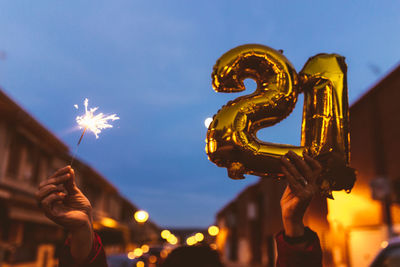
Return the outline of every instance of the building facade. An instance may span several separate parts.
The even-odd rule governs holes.
[[[351,164],[357,171],[357,180],[351,193],[337,192],[334,200],[328,200],[328,220],[330,224],[332,236],[332,253],[336,266],[368,266],[376,254],[386,245],[389,238],[395,233],[399,233],[400,213],[399,204],[400,190],[400,156],[398,152],[400,148],[400,106],[397,101],[400,96],[400,65],[375,85],[350,108],[351,138]]]
[[[243,191],[217,214],[217,223],[220,229],[219,233],[216,240],[217,247],[225,264],[229,267],[245,267],[249,266],[258,267],[275,267],[276,255],[275,235],[283,229],[282,225],[280,205],[280,198],[285,188],[285,184],[282,180],[266,179],[260,179],[258,183],[247,188]],[[306,214],[304,220],[307,225],[312,225],[313,230],[316,231],[323,241],[328,232],[328,223],[326,219],[327,211],[326,201],[321,198],[317,198],[310,204],[310,208]],[[322,241],[322,247],[327,255],[326,247]]]
[[[400,232],[400,166],[400,103],[400,66],[385,77],[355,103],[350,107],[351,161],[351,166],[357,170],[357,180],[351,193],[334,192],[334,201],[320,198],[314,199],[305,217],[305,223],[319,234],[324,255],[324,266],[353,267],[369,266],[375,256],[387,243],[391,236]],[[276,249],[273,236],[282,229],[281,217],[279,201],[284,189],[283,182],[261,178],[258,183],[247,188],[217,214],[217,223],[221,230],[217,238],[217,245],[227,266],[241,267],[250,266],[275,267]]]
[[[66,232],[47,218],[38,207],[35,198],[35,193],[40,182],[58,169],[70,163],[71,157],[68,147],[11,99],[5,93],[0,90],[0,266],[28,267],[33,266],[48,267],[57,265],[56,255],[58,247],[62,245],[66,237]],[[100,174],[88,165],[79,160],[74,160],[74,167],[77,185],[89,199],[93,207],[94,215],[94,227],[101,237],[108,253],[121,253],[144,243],[157,243],[159,236],[159,228],[150,221],[140,225],[134,221],[133,216],[137,208],[119,193],[117,189]]]

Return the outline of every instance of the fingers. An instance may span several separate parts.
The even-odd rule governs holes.
[[[57,201],[61,201],[65,198],[65,194],[63,193],[53,193],[45,197],[41,202],[42,208],[43,208],[47,216],[51,217],[49,218],[53,218],[57,215],[53,213],[53,206]]]
[[[72,167],[68,165],[64,167],[57,170],[53,175],[49,177],[49,179],[52,178],[59,176],[60,176],[69,172],[71,168]]]
[[[75,194],[80,191],[79,190],[76,185],[75,180],[75,174],[73,169],[71,167],[69,170],[70,179],[67,180],[65,184],[65,187],[68,193],[71,194]]]
[[[300,157],[292,151],[289,151],[287,154],[288,158],[294,163],[297,168],[304,177],[310,178],[312,175],[312,170],[308,164]]]
[[[52,193],[56,193],[65,191],[65,189],[63,185],[58,185],[50,184],[40,188],[38,192],[36,194],[37,201],[40,202],[47,196]]]
[[[294,191],[297,191],[301,189],[301,185],[295,177],[291,174],[290,173],[285,166],[282,166],[282,171],[284,174],[288,182],[289,187]]]
[[[322,167],[320,163],[316,160],[309,156],[307,153],[303,153],[304,159],[311,167],[313,170],[318,171],[322,171]]]
[[[283,166],[282,171],[284,175],[288,178],[288,182],[291,186],[291,188],[295,189],[299,186],[308,188],[308,185],[316,186],[317,180],[322,170],[322,168],[319,162],[311,157],[307,153],[303,152],[304,159],[297,155],[293,152],[289,151],[286,155],[281,158],[282,166]]]
[[[57,184],[62,184],[69,180],[71,177],[70,173],[67,173],[60,176],[55,177],[47,179],[47,180],[41,182],[39,186],[39,189],[45,186],[52,184],[56,185]]]
[[[289,157],[284,156],[280,158],[283,165],[290,174],[296,179],[298,177],[302,177],[301,173],[297,170],[296,166],[287,158]],[[287,156],[289,154],[288,152]]]
[[[70,167],[72,166],[67,166],[58,170],[51,176],[46,180],[40,183],[39,188],[39,190],[44,187],[50,185],[52,185],[65,184],[65,188],[69,194],[74,194],[78,192],[75,182],[75,177],[74,170]]]

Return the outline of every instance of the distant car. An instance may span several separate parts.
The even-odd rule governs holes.
[[[375,258],[370,267],[396,267],[400,266],[400,237],[395,237],[390,240],[389,243],[386,248],[382,249],[379,253]]]

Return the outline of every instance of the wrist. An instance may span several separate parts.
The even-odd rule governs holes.
[[[90,222],[88,222],[78,227],[76,227],[70,230],[71,250],[71,254],[74,259],[78,262],[82,262],[83,261],[87,258],[90,253],[92,249],[94,237],[94,233],[92,225]]]
[[[284,219],[283,222],[284,229],[286,236],[293,237],[295,237],[304,235],[305,227],[302,220],[296,220]]]
[[[69,230],[70,235],[73,236],[81,236],[86,235],[87,237],[88,233],[89,233],[93,234],[93,230],[92,223],[89,221],[86,222],[81,224],[82,225],[71,227]]]
[[[292,245],[296,245],[304,244],[315,238],[315,233],[307,227],[306,228],[305,226],[303,235],[299,236],[289,236],[285,234],[287,233],[283,233],[283,239],[288,243]]]
[[[71,235],[72,234],[76,234],[88,231],[89,229],[92,233],[93,231],[93,219],[91,213],[92,212],[86,212],[86,215],[81,217],[81,218],[73,223],[72,222],[66,225],[65,226],[65,227]]]

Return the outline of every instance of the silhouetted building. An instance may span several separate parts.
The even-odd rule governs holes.
[[[357,181],[351,193],[334,192],[334,200],[314,199],[305,217],[305,223],[318,233],[324,253],[324,266],[357,267],[368,266],[378,251],[386,245],[389,238],[388,224],[392,226],[392,233],[400,232],[400,163],[400,66],[399,66],[350,107],[351,159],[351,164],[357,171]],[[282,227],[279,201],[284,189],[283,182],[261,178],[258,183],[247,188],[217,214],[217,222],[221,230],[217,238],[218,248],[228,266],[269,266],[275,266],[276,249],[273,237]],[[371,183],[375,189],[373,195]]]
[[[60,227],[45,217],[37,205],[34,195],[40,182],[45,179],[57,169],[70,163],[71,157],[68,147],[0,90],[0,265],[24,267],[34,265],[48,267],[56,265],[55,254],[56,246],[62,244],[66,236],[65,231]],[[95,228],[103,239],[107,253],[114,253],[123,252],[143,243],[157,242],[159,238],[159,229],[155,224],[149,221],[142,225],[135,222],[133,218],[134,213],[137,209],[132,203],[120,195],[117,189],[100,174],[86,164],[79,160],[74,160],[74,166],[77,183],[92,204],[94,212],[94,224]]]
[[[216,240],[217,247],[221,254],[223,261],[229,266],[248,267],[246,266],[259,267],[270,267],[275,266],[276,250],[274,235],[283,229],[282,225],[280,205],[280,198],[285,188],[285,183],[281,181],[272,179],[260,179],[258,183],[248,187],[243,191],[217,214],[217,224],[221,228]],[[326,207],[326,202],[321,199],[316,199],[311,203],[311,208],[305,216],[305,222],[309,225],[314,225],[313,229],[318,232],[319,235],[323,237],[327,234],[328,226],[326,219],[327,210]]]
[[[357,180],[351,194],[341,192],[335,195],[335,201],[328,200],[329,213],[328,218],[332,232],[332,250],[336,266],[368,266],[379,250],[385,246],[389,237],[388,220],[387,215],[391,215],[391,224],[394,232],[400,232],[400,211],[399,207],[400,187],[400,107],[398,100],[400,96],[400,64],[350,107],[351,143],[351,164],[357,171]],[[375,186],[374,199],[371,184]]]

